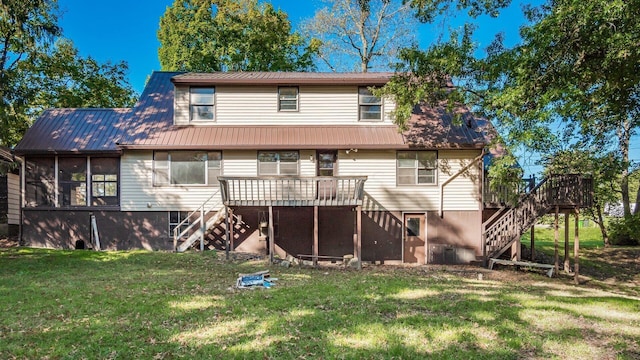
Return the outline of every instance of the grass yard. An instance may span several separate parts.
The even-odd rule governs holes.
[[[590,284],[573,286],[568,278],[549,279],[538,273],[494,271],[465,267],[392,267],[370,266],[361,271],[333,268],[315,269],[285,268],[258,261],[228,263],[212,252],[196,253],[60,251],[13,248],[0,250],[0,295],[4,313],[0,320],[0,359],[176,359],[243,358],[284,359],[323,358],[414,359],[418,358],[469,359],[490,358],[511,359],[534,358],[611,358],[632,359],[640,357],[640,297],[616,291],[614,284],[605,289]],[[233,288],[237,274],[267,269],[280,281],[271,289],[239,290]],[[479,271],[484,272],[483,280],[477,280]]]

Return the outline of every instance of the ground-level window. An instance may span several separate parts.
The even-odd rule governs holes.
[[[192,151],[156,151],[154,154],[154,185],[158,186],[167,185],[217,185],[217,177],[221,175],[222,153],[219,151],[210,152]]]
[[[27,158],[25,164],[25,199],[27,207],[47,206],[51,207],[55,205],[55,158],[41,158],[36,157],[32,158]]]
[[[258,151],[258,176],[269,175],[298,175],[299,161],[299,151]]]
[[[169,236],[172,237],[174,236],[174,231],[179,225],[178,234],[185,230],[190,224],[190,220],[187,221],[188,216],[189,212],[183,211],[170,211],[168,215],[169,215]],[[182,225],[181,223],[185,220],[187,220]]]
[[[397,185],[436,184],[437,164],[437,151],[397,151]]]

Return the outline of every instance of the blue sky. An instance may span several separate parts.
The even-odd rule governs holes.
[[[62,16],[60,23],[64,32],[64,36],[72,40],[84,56],[89,55],[102,62],[109,61],[116,62],[124,59],[129,65],[129,78],[136,91],[141,92],[148,75],[154,70],[160,69],[157,53],[159,45],[156,35],[160,18],[168,6],[172,4],[174,0],[112,0],[108,1],[58,0]],[[481,48],[488,45],[498,31],[506,34],[508,44],[518,40],[518,28],[523,22],[520,2],[516,0],[513,5],[502,13],[499,19],[484,17],[478,20],[479,26],[476,38]],[[273,0],[270,2],[287,13],[295,28],[301,20],[311,17],[322,2],[318,0]],[[443,30],[441,25],[423,25],[417,30],[421,47],[427,47]],[[462,20],[447,18],[444,22],[454,27],[462,26]]]
[[[174,0],[121,0],[99,1],[75,0],[59,0],[59,5],[62,15],[60,23],[64,32],[64,36],[72,40],[83,56],[91,56],[102,62],[110,61],[115,62],[123,60],[129,64],[129,80],[137,92],[141,92],[148,77],[153,70],[160,70],[157,52],[159,45],[156,35],[160,18],[168,6],[172,4]],[[477,27],[475,35],[475,39],[480,49],[485,48],[497,33],[504,33],[506,45],[513,45],[519,41],[518,29],[524,22],[521,6],[528,1],[513,0],[513,5],[502,11],[500,17],[495,19],[485,16],[481,17],[475,21]],[[322,2],[318,0],[271,0],[272,5],[286,11],[295,29],[300,21],[313,16],[315,9],[321,6]],[[449,27],[456,28],[463,25],[465,18],[460,16],[441,19],[434,25],[423,25],[416,29],[420,46],[424,48],[430,44]],[[519,154],[520,161],[527,173],[536,172],[541,169],[533,165],[536,156],[525,151]],[[632,145],[632,159],[640,160],[640,147]],[[532,0],[539,4],[542,0]]]

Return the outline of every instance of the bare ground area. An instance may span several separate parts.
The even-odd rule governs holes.
[[[19,246],[18,238],[17,236],[9,237],[3,236],[1,237],[0,238],[0,248],[8,248],[15,247]]]

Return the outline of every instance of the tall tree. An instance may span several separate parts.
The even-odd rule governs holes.
[[[158,53],[162,70],[207,71],[305,71],[313,68],[313,56],[317,50],[317,41],[308,41],[297,32],[293,32],[287,14],[268,3],[255,0],[176,0],[160,19],[158,38],[161,44]]]
[[[34,119],[42,109],[52,107],[120,107],[132,105],[135,101],[135,93],[125,78],[127,67],[125,63],[111,64],[101,64],[91,58],[82,58],[70,41],[60,38],[62,31],[57,24],[57,2],[52,0],[1,0],[0,6],[0,144],[7,146],[15,145]]]
[[[391,69],[396,61],[399,50],[404,47],[410,47],[416,45],[416,29],[419,24],[412,11],[409,4],[399,0],[323,0],[324,6],[316,12],[313,18],[306,20],[303,26],[304,30],[310,37],[317,38],[321,44],[318,57],[331,71],[355,71],[366,72],[371,69]]]
[[[549,0],[545,5],[525,10],[529,23],[520,30],[522,41],[513,48],[506,49],[499,38],[489,47],[487,58],[479,59],[473,55],[476,50],[472,40],[470,27],[459,33],[455,33],[447,43],[439,44],[424,51],[407,50],[403,54],[407,72],[399,76],[387,89],[399,102],[397,117],[400,124],[405,119],[410,105],[421,99],[447,99],[450,103],[467,103],[482,109],[503,131],[503,139],[508,142],[522,144],[544,153],[550,153],[550,145],[580,141],[592,147],[616,152],[624,165],[620,174],[620,186],[626,216],[630,215],[628,188],[629,150],[631,138],[640,124],[640,24],[637,20],[640,15],[640,0]],[[422,10],[438,0],[414,0],[413,4]]]

